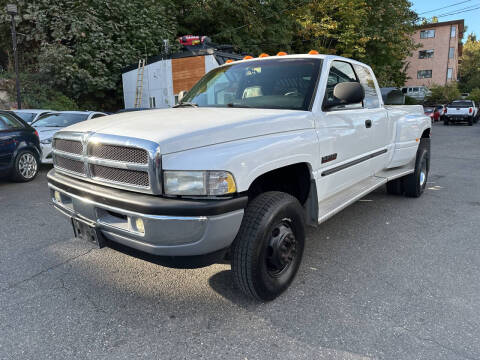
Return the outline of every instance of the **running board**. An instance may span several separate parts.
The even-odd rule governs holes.
[[[331,197],[319,203],[318,210],[319,217],[318,222],[319,224],[325,221],[351,204],[355,202],[374,190],[387,182],[387,177],[382,177],[372,176],[370,177]]]
[[[414,172],[415,162],[413,158],[412,162],[405,166],[384,170],[346,189],[319,203],[318,210],[319,215],[318,220],[319,224],[325,221],[348,206],[389,181],[408,175]]]
[[[415,163],[416,159],[414,158],[410,163],[404,166],[395,168],[387,169],[384,170],[380,172],[375,175],[377,177],[386,178],[388,182],[389,181],[408,175],[414,172],[415,168]]]

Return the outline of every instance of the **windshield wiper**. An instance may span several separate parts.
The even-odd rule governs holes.
[[[173,108],[184,107],[193,107],[197,108],[198,106],[198,104],[190,102],[181,102],[181,103],[174,105]]]

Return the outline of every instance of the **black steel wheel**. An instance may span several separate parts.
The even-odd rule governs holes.
[[[295,276],[300,265],[303,253],[305,238],[305,229],[304,210],[296,198],[285,193],[279,192],[268,192],[260,195],[251,202],[246,209],[240,230],[232,246],[232,269],[236,285],[248,296],[264,301],[273,300],[288,288]]]
[[[414,173],[410,174],[404,178],[404,185],[405,195],[409,197],[420,197],[423,193],[425,189],[427,184],[430,164],[430,153],[429,155],[430,146],[429,139],[422,138],[417,152],[416,162],[415,169]]]

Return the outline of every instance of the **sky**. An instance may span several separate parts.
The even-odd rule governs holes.
[[[468,28],[466,33],[464,36],[464,42],[470,32],[475,32],[479,37],[480,33],[480,0],[410,0],[413,4],[412,8],[422,17],[430,18],[433,16],[438,16],[440,21],[446,21],[462,19],[465,19],[465,24]]]

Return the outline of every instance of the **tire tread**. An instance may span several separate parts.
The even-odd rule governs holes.
[[[282,201],[293,199],[297,202],[297,199],[290,195],[285,193],[272,191],[261,194],[250,203],[246,209],[243,221],[232,247],[233,252],[232,261],[232,266],[234,281],[243,293],[258,300],[264,300],[256,291],[254,285],[254,273],[252,269],[253,252],[255,251],[257,237],[264,218],[271,208],[278,206]]]

